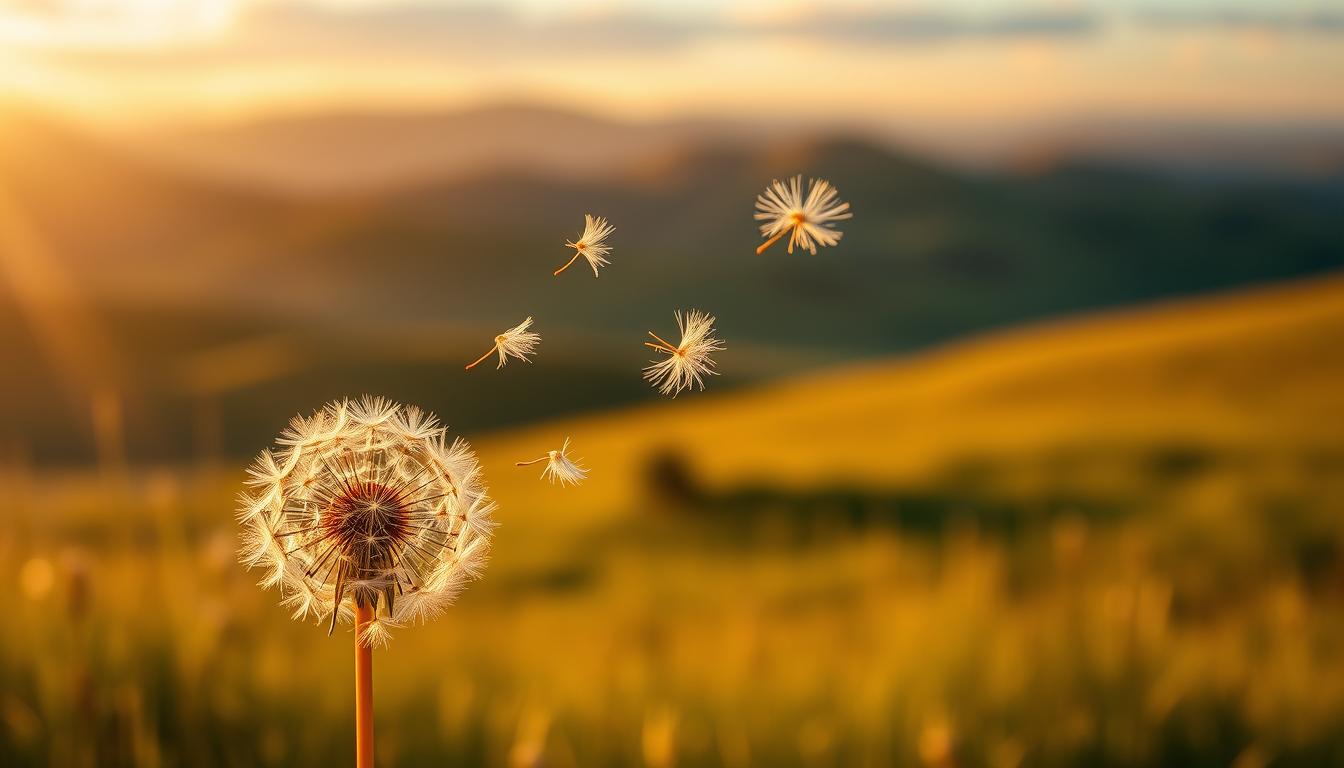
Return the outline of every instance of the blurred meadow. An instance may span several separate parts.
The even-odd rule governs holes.
[[[0,0],[0,488],[0,580],[12,598],[0,635],[0,766],[346,765],[353,742],[351,635],[297,622],[238,564],[235,501],[247,464],[289,421],[337,397],[381,394],[432,410],[477,448],[501,521],[488,570],[439,621],[402,630],[374,659],[379,766],[1344,766],[1344,91],[1344,7],[1308,2],[775,4],[529,2]],[[856,212],[836,248],[756,256],[752,201],[769,181],[799,173],[831,179]],[[673,309],[711,311],[727,346],[707,390],[662,399],[640,379],[645,330],[670,331]],[[587,212],[613,220],[612,265],[596,280],[579,268],[553,278]],[[463,370],[497,332],[532,314],[544,339],[534,363]],[[558,446],[568,435],[592,475],[578,488],[553,487],[514,463]]]

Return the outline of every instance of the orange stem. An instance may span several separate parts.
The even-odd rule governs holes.
[[[356,768],[374,768],[373,688],[372,667],[372,648],[360,643],[360,638],[366,625],[374,619],[373,606],[365,606],[357,602],[355,612],[355,670],[356,676],[355,687],[356,709]]]
[[[665,346],[668,351],[676,352],[678,348],[660,337],[651,331],[649,331],[648,334],[663,345]]]
[[[555,271],[553,274],[557,276],[564,271],[576,261],[579,256],[581,252],[577,251],[572,258],[563,266]]]
[[[790,229],[785,229],[778,233],[762,244],[756,249],[756,254],[759,255],[780,239],[785,234],[791,231]]]
[[[465,366],[465,370],[469,370],[482,362],[489,357],[496,351],[497,345],[496,345],[475,361]]]

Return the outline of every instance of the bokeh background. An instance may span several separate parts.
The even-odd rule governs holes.
[[[950,0],[945,2],[258,0],[0,0],[0,585],[0,763],[9,766],[341,765],[351,760],[351,636],[296,623],[236,564],[233,507],[244,464],[296,415],[337,397],[376,393],[428,407],[479,448],[502,521],[490,570],[442,621],[402,631],[376,658],[379,765],[648,766],[1344,765],[1344,134],[1344,3],[1294,0]],[[818,254],[754,253],[753,197],[772,179],[798,173],[831,179],[856,211],[839,246]],[[661,400],[640,378],[645,330],[670,332],[677,308],[711,311],[728,346],[708,390]],[[544,340],[534,364],[462,371],[498,331],[534,314]],[[613,265],[595,280],[582,267],[552,278],[589,211],[615,222]],[[593,473],[582,487],[561,490],[514,466],[569,437]]]

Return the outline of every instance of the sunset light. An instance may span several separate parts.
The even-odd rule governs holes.
[[[145,127],[164,120],[225,119],[362,104],[371,108],[441,107],[570,96],[591,102],[604,114],[640,119],[706,114],[790,118],[935,139],[947,129],[965,137],[979,121],[994,120],[1008,130],[1101,114],[1120,119],[1133,115],[1264,121],[1269,103],[1281,120],[1344,119],[1342,11],[1291,3],[1245,2],[1235,12],[1193,4],[1153,9],[1142,5],[1006,2],[827,4],[703,3],[604,4],[576,9],[552,2],[406,3],[389,0],[66,0],[57,3],[0,3],[0,96],[22,97],[119,124]],[[789,95],[804,87],[815,109],[803,116],[790,107]]]
[[[0,584],[11,584],[0,627],[0,766],[139,768],[900,768],[1316,768],[1344,763],[1344,0],[0,0]]]

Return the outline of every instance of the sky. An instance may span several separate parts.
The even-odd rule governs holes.
[[[937,129],[946,126],[1008,130],[1073,119],[1227,121],[1247,124],[1344,121],[1344,0],[1114,0],[766,1],[661,0],[645,2],[366,0],[0,0],[0,100],[38,102],[110,125],[135,126],[186,121],[246,120],[260,115],[340,109],[439,109],[505,101],[529,101],[628,119],[712,117]]]

